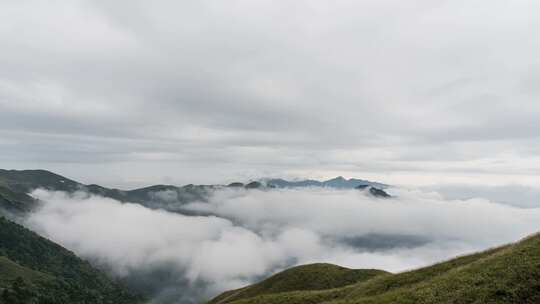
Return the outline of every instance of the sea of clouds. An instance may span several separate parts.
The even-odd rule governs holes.
[[[146,208],[138,204],[124,203],[111,199],[80,192],[70,194],[38,189],[31,194],[43,202],[42,206],[28,217],[26,224],[31,228],[89,260],[135,288],[141,289],[151,296],[153,303],[198,303],[228,289],[237,288],[293,265],[317,262],[327,262],[354,268],[376,268],[396,272],[424,266],[456,256],[514,241],[539,230],[540,208],[522,208],[481,199],[454,200],[445,198],[435,192],[391,188],[392,199],[376,198],[363,191],[319,188],[254,190],[224,188],[214,191],[206,201],[198,201],[186,204],[177,212]]]

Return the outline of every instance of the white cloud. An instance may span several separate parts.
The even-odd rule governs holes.
[[[269,191],[224,189],[215,191],[208,202],[197,202],[183,206],[184,210],[206,212],[211,216],[190,216],[145,208],[136,204],[122,203],[109,199],[80,193],[70,194],[37,190],[32,194],[45,202],[41,209],[31,214],[27,222],[29,226],[79,254],[108,267],[117,275],[129,278],[165,267],[174,273],[172,280],[162,287],[179,303],[185,303],[254,281],[272,272],[292,265],[313,262],[331,262],[354,268],[378,268],[393,271],[399,271],[422,266],[458,255],[513,241],[536,231],[540,220],[540,209],[524,209],[493,203],[484,199],[448,200],[435,193],[393,189],[394,199],[376,199],[360,191],[323,189],[273,190]]]
[[[439,192],[445,197],[451,199],[456,199],[485,198],[495,202],[525,208],[540,208],[540,188],[534,185],[529,186],[513,184],[501,185],[482,185],[460,184],[449,184],[447,185],[437,185],[425,188]]]

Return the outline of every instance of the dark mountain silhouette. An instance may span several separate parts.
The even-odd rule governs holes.
[[[27,194],[38,188],[58,191],[63,191],[71,193],[77,191],[82,191],[124,202],[136,203],[152,209],[163,209],[175,212],[180,212],[181,206],[194,201],[205,201],[213,190],[224,187],[269,190],[275,188],[316,187],[327,187],[341,189],[348,189],[368,187],[371,195],[378,197],[390,197],[384,190],[388,185],[380,183],[357,179],[347,179],[340,177],[321,182],[313,180],[295,181],[291,182],[281,179],[273,179],[261,181],[253,181],[246,184],[239,182],[234,182],[226,186],[220,185],[195,185],[191,184],[183,186],[163,185],[156,185],[130,190],[124,190],[109,188],[94,184],[87,185],[46,170],[0,170],[0,208],[12,214],[19,215],[29,211],[37,205],[37,201]]]

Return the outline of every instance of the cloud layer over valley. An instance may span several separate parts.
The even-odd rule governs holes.
[[[28,226],[108,270],[134,286],[143,285],[154,298],[173,303],[188,303],[212,296],[226,289],[236,288],[291,265],[315,262],[329,262],[356,268],[377,268],[393,271],[401,271],[425,265],[461,254],[513,241],[537,231],[540,220],[540,208],[525,209],[494,203],[484,199],[446,200],[436,193],[391,188],[393,199],[377,199],[362,191],[307,188],[262,190],[226,189],[216,190],[207,201],[192,202],[183,206],[180,212],[204,214],[199,217],[146,208],[137,204],[125,203],[80,192],[72,194],[37,190],[32,194],[44,202],[43,206],[26,220]]]

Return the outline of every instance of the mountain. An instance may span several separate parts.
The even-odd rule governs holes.
[[[282,179],[265,179],[264,181],[268,184],[274,185],[275,186],[279,188],[287,188],[306,187],[322,187],[322,182],[315,180],[305,180],[293,181],[289,181]]]
[[[360,185],[354,188],[356,189],[366,191],[371,195],[375,197],[382,198],[389,198],[392,196],[383,190],[372,186],[366,185]]]
[[[31,210],[36,203],[36,200],[24,192],[16,192],[4,186],[0,186],[0,207],[2,208],[11,214],[17,215],[21,215]]]
[[[355,303],[359,304],[420,303],[444,304],[449,303],[504,303],[509,304],[540,303],[540,235],[533,235],[516,243],[461,257],[416,270],[395,274],[381,274],[371,277],[363,277],[345,286],[338,286],[331,284],[338,275],[330,271],[314,271],[316,280],[324,283],[314,288],[304,288],[309,280],[304,276],[297,276],[296,271],[287,270],[259,283],[238,290],[225,292],[208,303],[215,304],[282,304],[306,304],[323,303],[342,304]],[[287,287],[283,289],[273,287],[280,284]],[[287,286],[295,286],[293,291]]]
[[[352,178],[350,179],[346,179],[341,176],[335,178],[324,181],[310,180],[289,181],[282,179],[264,179],[264,182],[269,185],[273,185],[279,188],[286,188],[309,187],[325,187],[343,189],[351,189],[355,188],[359,186],[372,186],[381,189],[387,188],[388,185],[376,182],[365,180]]]
[[[282,188],[291,188],[314,187],[321,187],[341,189],[353,189],[366,190],[370,195],[381,198],[390,198],[391,196],[382,189],[388,188],[388,185],[376,182],[353,178],[349,179],[348,180],[341,176],[324,181],[311,180],[289,181],[282,179],[264,179],[265,184],[271,187]]]
[[[36,188],[42,188],[60,191],[65,191],[69,192],[77,190],[82,184],[51,172],[44,170],[6,170],[0,169],[0,184],[9,189],[15,192],[20,192],[27,193]]]
[[[251,182],[245,185],[244,188],[249,189],[258,189],[263,187],[263,184],[259,182],[255,181]]]
[[[227,187],[231,188],[260,189],[308,187],[325,187],[343,189],[351,189],[355,188],[362,189],[369,187],[369,193],[376,197],[391,197],[382,190],[389,186],[384,184],[360,179],[347,179],[340,177],[321,182],[313,180],[295,181],[288,181],[281,179],[267,179],[263,181],[253,181],[247,184],[235,182],[226,186],[220,185],[186,185],[181,187],[170,185],[156,185],[130,190],[124,190],[109,188],[94,184],[87,185],[46,170],[6,170],[0,169],[0,209],[6,211],[10,215],[20,216],[36,207],[38,202],[27,194],[35,189],[42,188],[50,190],[70,192],[83,191],[124,202],[136,203],[152,209],[163,209],[174,212],[190,213],[182,209],[182,205],[195,201],[206,201],[212,190]]]
[[[81,191],[114,199],[123,202],[128,202],[137,203],[150,208],[162,208],[172,211],[176,211],[179,205],[198,200],[204,200],[209,194],[210,190],[217,186],[195,185],[187,185],[182,187],[178,187],[169,185],[157,185],[131,190],[124,190],[109,188],[94,184],[88,185],[75,181],[54,173],[44,170],[4,170],[0,169],[0,209],[15,215],[21,215],[37,206],[37,201],[27,194],[38,188],[42,188],[50,190],[70,192]]]
[[[82,260],[66,249],[7,219],[0,217],[0,303],[4,304],[33,303],[41,304],[82,303],[116,303],[120,304],[137,303],[142,303],[141,299],[110,279],[102,272],[93,268],[90,264]]]
[[[44,188],[54,190],[71,192],[80,188],[82,184],[45,170],[6,170],[0,169],[0,208],[14,215],[21,215],[35,207],[37,202],[35,199],[27,194],[37,188]]]

